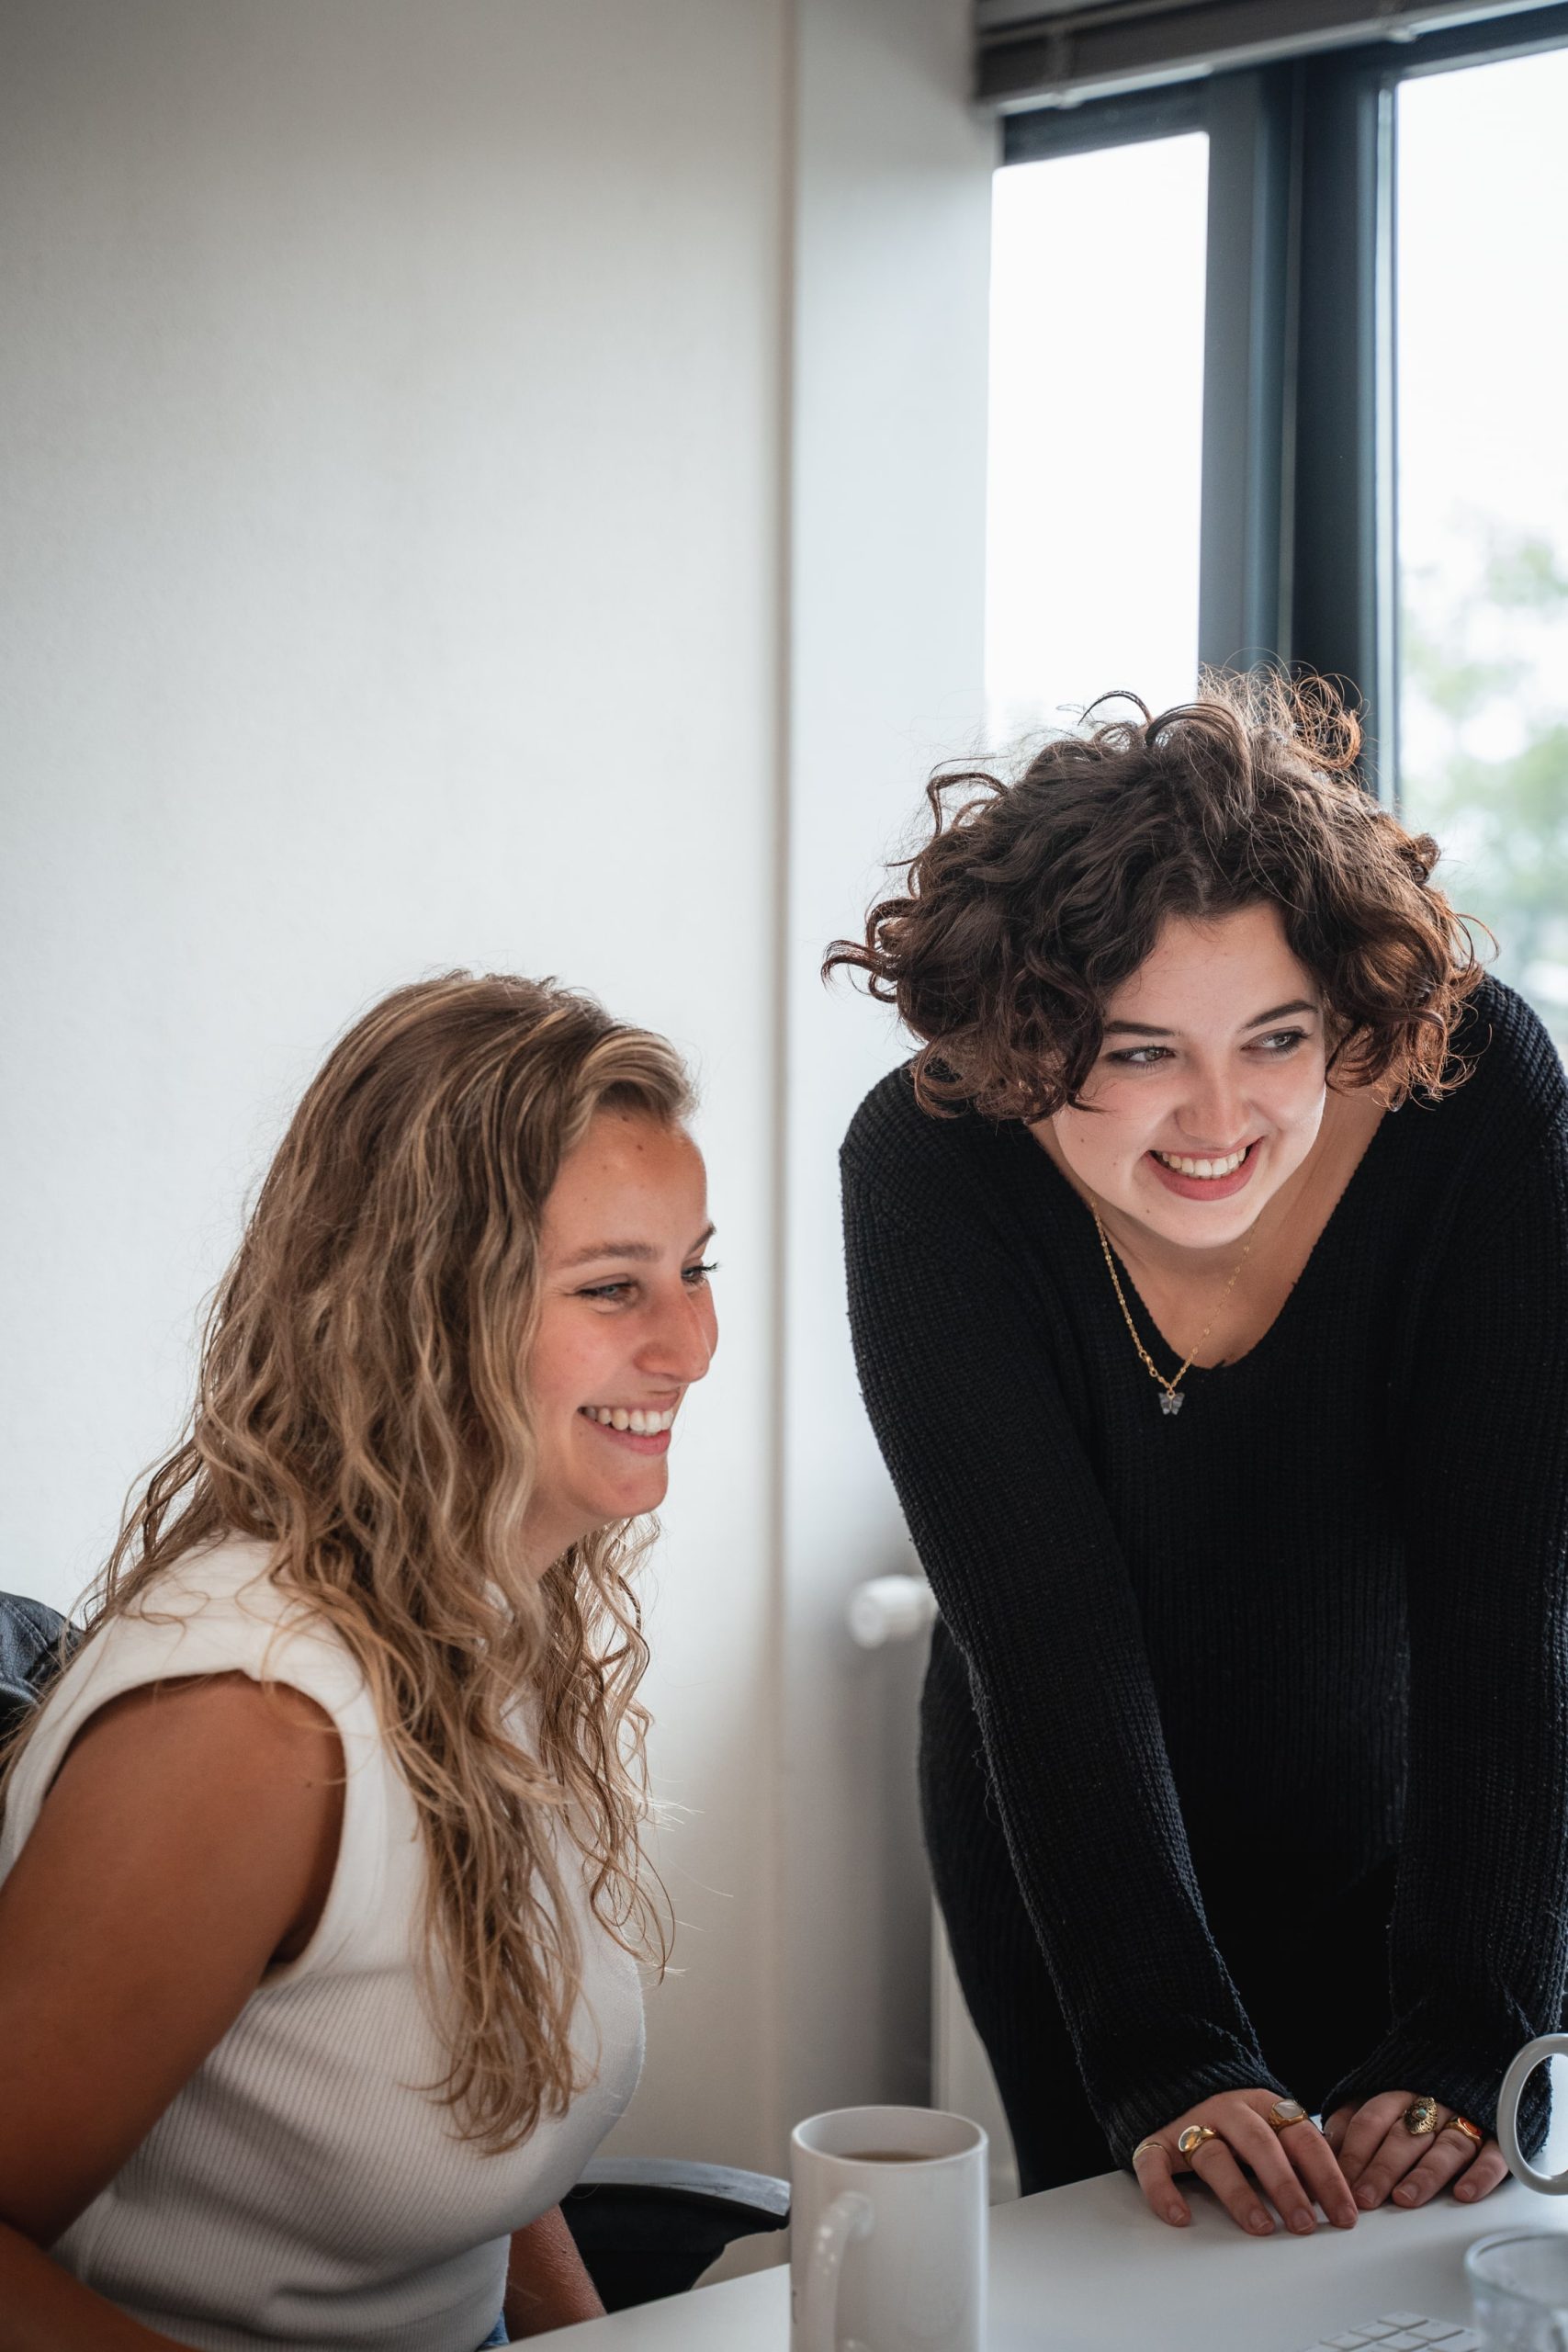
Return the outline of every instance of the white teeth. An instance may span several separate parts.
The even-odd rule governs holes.
[[[1208,1180],[1223,1178],[1235,1171],[1242,1165],[1249,1146],[1222,1159],[1192,1159],[1163,1152],[1155,1154],[1160,1160],[1174,1170],[1189,1177]]]
[[[676,1417],[676,1408],[661,1412],[634,1408],[585,1407],[581,1408],[587,1417],[597,1421],[600,1425],[636,1434],[650,1435],[664,1432],[671,1429]]]
[[[623,1408],[614,1408],[611,1415],[611,1425],[618,1430],[624,1431],[628,1429],[630,1419],[628,1412]]]

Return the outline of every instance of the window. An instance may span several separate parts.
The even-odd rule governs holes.
[[[1342,677],[1361,697],[1369,728],[1363,781],[1444,845],[1443,879],[1459,906],[1495,930],[1498,973],[1530,997],[1568,1050],[1568,437],[1561,424],[1568,365],[1568,6],[1525,6],[1357,47],[1326,48],[1140,89],[1006,115],[997,196],[987,681],[995,731],[1003,739],[1120,684],[1160,702],[1189,691],[1194,659],[1231,666],[1271,658]]]
[[[1021,164],[998,173],[994,200],[987,625],[987,698],[990,736],[998,745],[1055,722],[1108,692],[1130,687],[1156,709],[1191,696],[1197,672],[1207,137],[1195,132]]]
[[[1431,830],[1444,846],[1443,881],[1457,903],[1489,924],[1498,940],[1497,971],[1530,997],[1568,1051],[1568,437],[1562,424],[1568,380],[1568,309],[1563,256],[1568,248],[1568,51],[1412,79],[1398,90],[1397,203],[1399,576],[1401,621],[1399,798],[1405,820]]]

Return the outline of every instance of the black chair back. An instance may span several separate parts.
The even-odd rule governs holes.
[[[728,2245],[738,2237],[785,2229],[789,2217],[789,2183],[780,2178],[716,2165],[670,2159],[622,2157],[593,2160],[562,2202],[562,2212],[598,2293],[610,2312],[690,2290]]]

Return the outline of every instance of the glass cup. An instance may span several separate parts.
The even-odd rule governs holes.
[[[1495,2233],[1472,2244],[1463,2262],[1476,2324],[1490,2352],[1568,2352],[1568,2232],[1516,2230]]]

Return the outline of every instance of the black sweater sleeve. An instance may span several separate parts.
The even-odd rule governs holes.
[[[955,1218],[928,1231],[901,1197],[897,1215],[846,1153],[845,1199],[851,1322],[866,1407],[944,1619],[966,1661],[995,1797],[1021,1890],[1064,2008],[1089,2098],[1114,2152],[1124,2162],[1136,2140],[1216,2090],[1260,2086],[1284,2090],[1269,2072],[1206,1921],[1168,1761],[1137,1608],[1109,1514],[1040,1340],[1043,1303],[984,1232]],[[984,1361],[998,1369],[981,1384],[967,1370]]]
[[[1393,2024],[1378,2050],[1358,2054],[1331,2103],[1396,2088],[1433,2094],[1491,2128],[1502,2074],[1522,2042],[1560,2026],[1568,1966],[1568,1125],[1561,1113],[1542,1137],[1513,1163],[1489,1151],[1466,1188],[1411,1322],[1412,1344],[1393,1433],[1402,1453],[1411,1675],[1408,1782],[1391,1948]],[[1528,2146],[1545,2132],[1546,2075],[1539,2073],[1520,2128]]]

